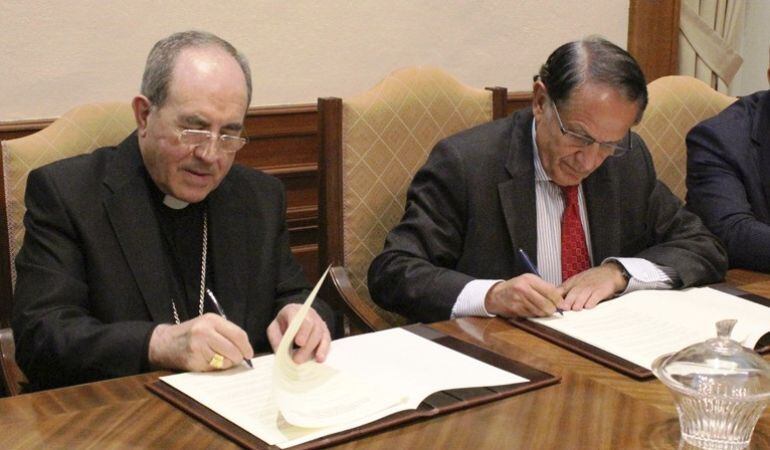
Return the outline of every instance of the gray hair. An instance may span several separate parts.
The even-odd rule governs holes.
[[[534,79],[540,79],[546,87],[549,97],[558,105],[568,101],[572,92],[587,82],[594,82],[604,84],[619,90],[627,100],[637,103],[639,110],[636,122],[640,120],[648,102],[648,96],[644,74],[637,62],[627,51],[599,36],[590,36],[580,40],[563,44],[551,54]]]
[[[193,30],[175,33],[157,42],[148,55],[141,85],[141,94],[145,96],[155,105],[162,106],[167,98],[170,81],[177,56],[184,50],[188,48],[198,48],[212,46],[220,48],[232,56],[239,64],[245,77],[247,90],[247,106],[251,104],[252,89],[251,72],[246,57],[227,41],[211,33],[200,31]]]

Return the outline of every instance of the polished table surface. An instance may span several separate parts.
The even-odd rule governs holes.
[[[639,382],[522,331],[499,319],[468,318],[433,324],[434,328],[562,377],[559,384],[473,408],[418,422],[365,437],[338,447],[351,449],[452,448],[462,449],[619,448],[690,448],[679,443],[679,426],[672,398],[658,380]],[[157,372],[142,375],[0,399],[0,448],[238,448],[233,443],[149,392],[144,385],[164,373]],[[744,271],[730,271],[727,282],[750,292],[770,298],[770,276]],[[766,411],[758,423],[750,448],[770,448],[770,412]]]

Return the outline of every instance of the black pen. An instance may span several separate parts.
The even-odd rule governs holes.
[[[227,318],[221,306],[214,295],[210,289],[207,289],[206,291],[214,306],[218,313],[222,318],[227,319]],[[250,359],[244,358],[243,361],[251,368],[253,368],[253,365]]]
[[[530,272],[542,278],[538,270],[532,262],[525,251],[521,248],[518,248],[517,251],[522,260],[527,267]],[[557,305],[556,312],[563,316],[563,311]]]

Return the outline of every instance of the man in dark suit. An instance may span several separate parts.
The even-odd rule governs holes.
[[[579,310],[626,291],[643,288],[683,287],[722,280],[726,267],[725,251],[695,215],[683,209],[676,197],[656,179],[651,157],[642,140],[629,130],[642,116],[647,103],[646,83],[638,64],[627,52],[601,38],[589,38],[560,46],[548,59],[535,79],[532,106],[509,117],[459,133],[438,143],[409,188],[404,218],[388,235],[383,252],[372,262],[367,278],[373,299],[382,306],[418,321],[433,321],[468,315],[517,317],[552,315],[557,308]],[[531,257],[541,276],[532,273],[519,248]]]
[[[770,175],[770,91],[762,91],[751,95],[741,98],[716,116],[699,124],[689,132],[686,140],[688,152],[687,167],[687,207],[701,217],[706,226],[721,239],[727,249],[730,267],[770,272]]]
[[[268,175],[233,164],[236,151],[244,146],[243,123],[251,95],[250,69],[244,57],[227,42],[211,34],[194,31],[174,34],[158,42],[149,54],[142,84],[142,94],[132,100],[138,130],[116,147],[99,149],[91,154],[60,161],[33,171],[28,178],[25,241],[16,261],[18,274],[13,319],[17,358],[33,389],[54,387],[159,369],[198,371],[225,369],[276,345],[307,294],[307,284],[290,251],[285,220],[285,199],[281,183]],[[316,311],[310,311],[295,339],[295,361],[323,360],[329,350],[330,336],[326,323]],[[222,317],[207,290],[214,292],[228,319]],[[330,312],[321,302],[315,304],[330,321]]]

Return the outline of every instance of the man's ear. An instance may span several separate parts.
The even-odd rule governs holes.
[[[533,85],[533,94],[532,105],[533,113],[537,116],[543,114],[544,108],[546,103],[548,99],[547,90],[544,84],[541,80],[536,80]]]
[[[142,95],[135,96],[132,101],[132,106],[139,136],[142,137],[146,136],[148,121],[148,117],[150,113],[152,104],[148,98]]]

